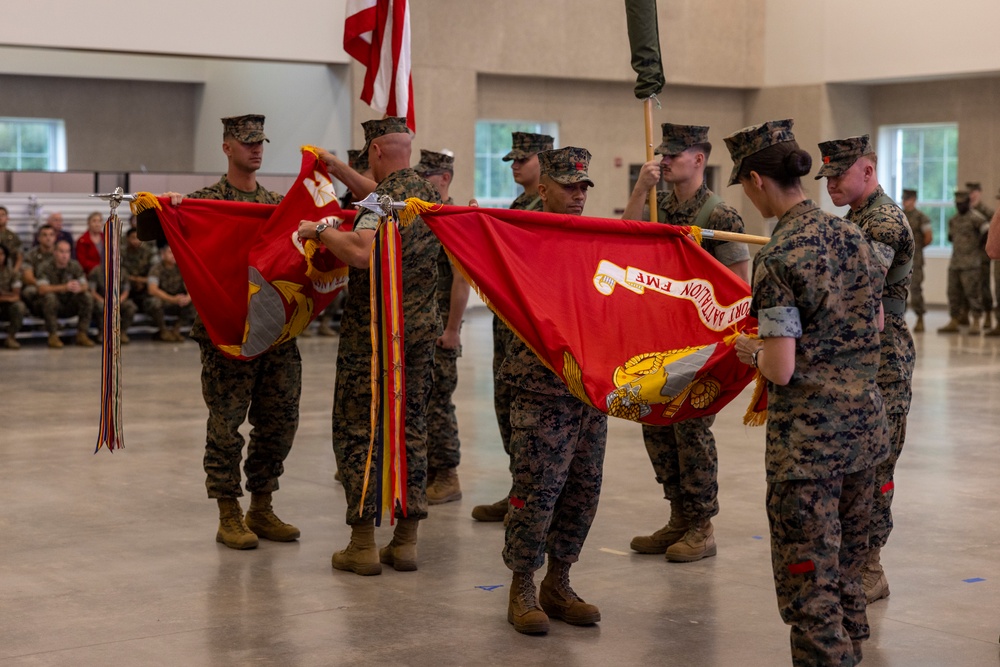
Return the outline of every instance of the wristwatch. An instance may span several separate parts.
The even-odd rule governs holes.
[[[325,222],[321,222],[315,226],[315,239],[318,243],[320,241],[320,237],[321,233],[332,226]]]
[[[758,368],[758,356],[762,348],[758,348],[752,352],[751,357],[751,364],[754,368]]]

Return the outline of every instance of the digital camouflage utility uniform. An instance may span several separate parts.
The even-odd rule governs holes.
[[[719,513],[717,473],[718,465],[716,442],[711,429],[716,416],[712,416],[688,419],[669,426],[642,425],[643,439],[658,482],[663,486],[666,500],[680,503],[684,519],[692,523],[709,519]],[[706,229],[744,233],[744,224],[736,210],[723,202],[703,183],[695,195],[685,202],[678,202],[675,193],[657,193],[658,221],[666,224],[688,226],[697,224]],[[750,259],[747,244],[704,239],[701,246],[726,267]],[[698,221],[706,206],[710,208],[704,213],[709,216],[703,221]]]
[[[0,319],[8,323],[7,332],[11,340],[20,331],[24,318],[27,314],[27,306],[19,299],[12,301],[0,301]],[[19,290],[22,285],[19,274],[10,266],[0,266],[0,295],[10,294],[15,290]]]
[[[885,545],[892,527],[891,505],[894,493],[894,469],[904,444],[907,418],[912,397],[912,376],[915,360],[915,352],[912,337],[904,319],[907,292],[910,285],[915,244],[911,228],[902,210],[884,192],[880,185],[858,209],[848,212],[847,219],[859,226],[888,267],[882,297],[884,312],[884,328],[880,335],[881,343],[880,364],[877,379],[884,403],[889,435],[889,455],[876,469],[869,543],[870,548],[880,548]]]
[[[164,325],[164,315],[171,315],[177,317],[178,326],[185,326],[191,323],[197,314],[192,303],[182,306],[164,303],[162,299],[155,297],[150,297],[147,306],[151,318],[157,328],[162,329]],[[148,285],[156,285],[161,290],[172,296],[188,293],[179,268],[176,264],[169,266],[159,262],[151,270],[148,276]],[[192,335],[196,333],[192,329]]]
[[[982,246],[980,252],[981,265],[980,282],[983,312],[988,313],[993,310],[994,303],[994,299],[991,281],[991,266],[993,262],[989,257],[985,250],[985,246]],[[992,220],[994,213],[993,209],[989,208],[981,199],[979,203],[973,209],[981,214],[988,224]],[[998,294],[997,305],[1000,306],[1000,296]]]
[[[90,323],[93,306],[93,300],[88,288],[87,280],[81,265],[75,260],[71,259],[66,267],[61,269],[57,267],[53,258],[41,262],[35,270],[35,275],[38,285],[63,285],[72,280],[79,282],[83,289],[77,293],[63,292],[38,295],[35,301],[34,308],[37,314],[45,320],[45,327],[49,334],[57,334],[59,327],[58,318],[78,316],[78,331],[86,332]]]
[[[511,425],[510,427],[510,408],[512,401],[512,393],[510,385],[498,380],[500,368],[506,355],[506,349],[514,335],[509,328],[498,316],[494,314],[493,323],[493,374],[495,379],[494,384],[494,406],[503,446],[506,453],[511,456],[510,443]],[[542,211],[542,200],[538,194],[528,194],[522,192],[509,207],[513,210],[525,210]],[[511,471],[513,472],[513,463],[511,459]]]
[[[426,519],[427,428],[426,413],[433,380],[435,342],[442,332],[436,296],[438,282],[437,265],[441,244],[419,216],[413,223],[401,229],[405,380],[406,397],[405,428],[407,467],[407,518]],[[364,471],[371,433],[371,388],[370,271],[351,267],[349,278],[350,287],[342,315],[333,412],[333,445],[347,500],[346,522],[351,525],[368,522],[380,516],[381,509],[376,505],[374,483],[370,483],[362,511],[359,515]],[[413,196],[435,204],[441,202],[437,190],[411,168],[396,171],[384,179],[375,190],[376,195],[387,195],[397,202]],[[380,219],[372,211],[360,210],[355,220],[353,229],[376,229]]]
[[[791,651],[794,665],[855,665],[856,646],[869,635],[861,571],[866,555],[875,468],[889,453],[885,416],[877,381],[880,353],[877,317],[883,278],[882,267],[859,228],[820,210],[817,204],[807,199],[788,210],[777,223],[771,239],[754,258],[752,315],[758,318],[760,337],[795,337],[795,370],[787,386],[768,383],[768,413],[765,464],[768,485],[766,503],[770,528],[773,572],[780,614],[791,627]]]
[[[230,498],[242,496],[239,470],[244,440],[238,429],[248,417],[251,427],[244,470],[247,490],[252,493],[271,493],[279,488],[278,479],[283,472],[283,463],[292,446],[299,419],[299,401],[301,393],[301,360],[295,338],[251,360],[238,360],[227,357],[213,345],[200,318],[196,318],[190,334],[199,344],[201,353],[203,397],[209,410],[205,458],[206,486],[209,498]],[[254,192],[242,192],[231,186],[224,175],[218,183],[188,195],[192,198],[277,204],[283,196],[266,190],[259,184]]]
[[[963,305],[968,304],[969,312],[978,317],[983,311],[982,288],[982,245],[989,223],[978,211],[971,209],[966,213],[953,216],[948,223],[948,237],[952,244],[952,254],[949,264],[947,289],[950,317],[956,320],[960,317]]]
[[[103,331],[103,324],[105,305],[103,301],[106,285],[104,266],[103,262],[93,269],[88,277],[89,285],[93,292],[100,295],[101,299],[94,298],[93,318],[97,324],[99,331]],[[120,303],[120,332],[126,332],[133,322],[137,309],[135,303],[127,298]],[[130,288],[128,274],[122,270],[120,277],[119,286],[120,294],[128,296]]]
[[[909,292],[910,305],[916,315],[921,316],[927,313],[923,294],[922,285],[924,278],[924,254],[923,254],[925,230],[931,229],[931,221],[928,216],[915,208],[911,211],[903,211],[910,226],[914,244],[912,275]]]
[[[428,452],[428,470],[456,469],[460,462],[460,443],[453,395],[458,383],[457,360],[461,355],[461,347],[449,350],[435,345],[433,384],[427,414]],[[451,305],[451,293],[454,271],[450,260],[442,245],[437,258],[438,279],[436,291],[438,312],[441,319],[442,328],[447,326]],[[453,201],[450,197],[444,204],[453,205]]]
[[[503,559],[508,568],[517,573],[532,573],[544,564],[546,552],[550,560],[570,564],[577,561],[597,511],[602,482],[607,433],[607,416],[573,396],[559,377],[544,365],[519,337],[510,335],[498,379],[511,386],[512,403],[510,408],[511,448],[513,460],[513,484],[510,497]],[[540,170],[559,184],[582,182],[594,185],[587,174],[591,154],[583,148],[569,147],[539,154]]]

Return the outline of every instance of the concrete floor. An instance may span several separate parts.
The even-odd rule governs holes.
[[[206,411],[200,396],[198,346],[138,340],[124,348],[125,451],[92,453],[96,436],[100,362],[96,349],[50,350],[37,340],[16,353],[0,349],[0,500],[0,665],[558,665],[657,664],[766,666],[789,664],[788,632],[776,613],[764,510],[763,429],[745,429],[739,420],[747,402],[741,397],[721,414],[714,429],[719,442],[721,514],[715,519],[718,557],[686,565],[628,552],[630,538],[663,525],[668,507],[655,483],[636,424],[612,419],[600,512],[572,580],[578,593],[602,609],[602,623],[579,629],[555,621],[548,637],[519,636],[505,621],[508,573],[501,560],[502,528],[470,519],[471,506],[501,498],[509,483],[492,409],[490,314],[479,308],[467,320],[457,399],[463,446],[462,501],[436,507],[421,527],[419,572],[365,577],[331,570],[330,554],[348,541],[343,490],[336,482],[329,436],[336,339],[303,338],[304,390],[300,430],[275,499],[279,514],[303,530],[297,544],[262,543],[255,551],[237,552],[216,543],[217,507],[205,497],[201,467]],[[1000,661],[1000,513],[998,509],[1000,340],[931,334],[917,336],[918,359],[908,437],[896,480],[896,529],[883,557],[893,595],[869,608],[873,637],[865,646],[865,666],[997,665]],[[929,331],[944,323],[943,312],[929,315]],[[389,540],[388,525],[377,534],[380,545]]]

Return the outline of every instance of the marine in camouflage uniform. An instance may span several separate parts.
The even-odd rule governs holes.
[[[183,341],[183,337],[178,333],[180,329],[191,323],[197,316],[193,304],[182,305],[165,302],[163,298],[151,295],[148,304],[148,310],[155,326],[159,329],[162,340],[178,342]],[[147,277],[147,281],[150,291],[159,290],[170,296],[188,294],[187,289],[180,271],[168,246],[165,246],[162,252],[164,260],[154,266]],[[164,337],[165,325],[165,315],[171,315],[176,317],[172,331],[175,335]]]
[[[51,259],[42,261],[38,266],[34,273],[38,287],[38,294],[34,304],[35,313],[45,320],[45,326],[49,336],[48,343],[50,347],[59,348],[63,346],[58,337],[59,324],[57,318],[77,316],[78,320],[77,325],[76,344],[85,347],[95,346],[86,333],[91,319],[93,303],[85,274],[81,266],[76,260],[70,259],[70,243],[61,240],[57,242]]]
[[[406,485],[407,515],[395,507],[397,522],[392,542],[377,552],[374,541],[374,522],[380,515],[374,484],[369,484],[366,495],[362,498],[365,467],[371,434],[371,334],[370,271],[355,259],[343,255],[341,241],[353,240],[363,252],[365,265],[380,217],[368,209],[358,211],[352,232],[327,231],[323,224],[310,228],[308,238],[319,238],[334,254],[351,264],[349,276],[350,291],[345,302],[341,326],[332,421],[333,448],[347,499],[346,522],[353,528],[349,547],[332,555],[333,568],[363,575],[380,575],[382,562],[402,571],[417,570],[416,547],[418,522],[427,516],[426,480],[427,468],[427,410],[433,383],[435,342],[442,332],[436,297],[439,242],[421,217],[400,230],[402,253],[402,305],[404,326]],[[378,184],[374,193],[400,202],[412,196],[433,203],[441,203],[436,188],[410,167],[411,141],[404,118],[394,117],[364,122],[367,152]],[[311,223],[302,221],[299,236]]]
[[[870,635],[860,571],[866,555],[875,466],[888,455],[885,415],[877,382],[880,353],[878,312],[883,280],[882,265],[859,227],[826,213],[802,194],[797,171],[788,178],[789,160],[781,157],[789,151],[797,168],[809,169],[791,131],[791,119],[746,128],[725,139],[735,164],[730,184],[740,183],[764,199],[757,208],[775,205],[753,174],[772,183],[790,180],[803,199],[781,214],[770,240],[754,257],[752,315],[758,318],[764,353],[780,353],[783,347],[767,347],[766,338],[794,339],[794,367],[786,384],[769,381],[765,465],[768,486],[766,504],[770,528],[773,574],[781,618],[791,627],[791,652],[794,665],[854,665],[862,659],[861,642]],[[736,345],[742,359],[775,372],[756,342],[742,336]],[[774,176],[761,172],[772,159],[781,165]],[[753,345],[754,352],[747,360],[745,344]],[[786,182],[781,186],[786,194],[791,186]]]
[[[19,235],[8,228],[9,213],[6,207],[0,206],[0,244],[7,248],[8,254],[8,261],[11,266],[20,270],[23,257],[23,243]]]
[[[917,322],[913,330],[916,334],[924,331],[923,315],[927,312],[923,294],[922,285],[924,278],[924,256],[923,251],[928,235],[932,233],[932,223],[928,216],[916,208],[917,190],[903,189],[903,211],[910,225],[914,243],[914,256],[911,283],[908,297],[914,312],[917,316]]]
[[[510,408],[511,439],[510,446],[513,459],[513,484],[503,554],[504,563],[514,572],[508,607],[508,620],[519,632],[531,634],[547,632],[550,616],[578,626],[600,621],[599,608],[580,599],[569,585],[569,567],[577,561],[596,514],[602,482],[608,416],[574,397],[559,377],[545,366],[518,336],[510,337],[498,378],[510,386],[512,401]],[[571,147],[538,153],[541,176],[539,188],[547,212],[566,213],[566,199],[585,204],[587,187],[594,185],[587,172],[591,155],[586,149]],[[548,570],[541,586],[541,596],[537,598],[532,574],[542,566],[548,554]]]
[[[963,307],[967,305],[972,318],[969,334],[979,333],[979,319],[983,311],[981,282],[982,278],[982,259],[983,239],[989,229],[989,222],[977,211],[971,208],[968,191],[955,191],[956,214],[948,221],[948,238],[952,245],[952,255],[949,263],[947,292],[951,319],[946,325],[938,329],[939,333],[954,333],[959,331],[959,321],[962,315]]]
[[[856,190],[848,195],[846,202],[840,200],[839,190],[831,194],[835,205],[850,204],[846,219],[859,227],[876,250],[886,271],[882,299],[884,314],[884,327],[880,334],[881,348],[877,382],[882,394],[889,432],[889,456],[876,468],[872,512],[869,533],[869,551],[863,570],[863,583],[868,603],[889,596],[889,589],[880,560],[880,549],[885,546],[893,526],[891,508],[894,492],[894,470],[905,441],[906,423],[912,396],[912,381],[915,353],[912,337],[904,319],[907,292],[910,286],[915,247],[912,231],[904,213],[878,184],[874,152],[868,135],[819,143],[824,163],[816,178],[827,177],[836,187],[856,173]]]
[[[196,316],[190,335],[200,346],[203,397],[209,410],[204,461],[208,497],[219,500],[220,524],[216,539],[232,548],[244,549],[257,547],[259,537],[276,541],[294,541],[301,534],[297,528],[278,519],[271,510],[271,495],[276,491],[298,426],[301,389],[301,359],[295,338],[248,361],[228,357],[214,346],[200,318]],[[229,171],[215,184],[189,194],[188,198],[276,204],[281,201],[282,195],[267,190],[255,180],[262,153],[264,115],[254,115],[222,118],[224,145],[229,164]],[[238,499],[242,496],[240,467],[244,438],[238,429],[247,418],[251,426],[246,459],[242,468],[252,501],[245,520]],[[251,190],[238,189],[231,181],[237,178],[255,187]]]
[[[993,263],[985,251],[985,241],[980,254],[982,264],[980,281],[981,289],[981,297],[983,312],[983,318],[982,329],[990,329],[992,325],[992,312],[994,308],[994,301],[991,280],[991,267]],[[966,189],[969,193],[971,208],[981,214],[987,222],[991,221],[995,212],[982,201],[982,185],[978,182],[966,182]],[[1000,308],[1000,298],[995,304]]]
[[[634,537],[629,547],[640,553],[663,554],[668,561],[689,562],[716,555],[717,550],[710,519],[719,513],[717,444],[711,429],[716,416],[712,416],[690,419],[668,426],[642,425],[643,440],[658,481],[671,505],[669,523],[651,535]],[[662,123],[662,141],[654,152],[664,157],[647,163],[635,187],[623,218],[634,218],[648,199],[648,193],[660,179],[675,184],[672,192],[657,192],[658,221],[667,224],[743,233],[744,225],[739,213],[708,189],[704,179],[704,167],[711,150],[707,126],[682,125]],[[746,244],[704,239],[701,246],[745,281],[749,252]],[[682,202],[677,193],[682,190],[684,198]]]
[[[20,298],[20,292],[22,285],[19,271],[13,267],[13,260],[7,257],[5,243],[0,254],[0,320],[7,321],[7,336],[4,340],[4,347],[11,349],[17,349],[21,346],[16,340],[16,335],[20,330],[28,310],[26,306]]]
[[[36,310],[37,291],[37,272],[43,263],[52,259],[56,235],[56,230],[48,224],[41,226],[36,234],[39,244],[33,247],[24,254],[22,265],[22,276],[23,284],[21,297],[31,312]]]
[[[106,280],[103,261],[95,267],[89,274],[88,279],[92,297],[94,302],[93,317],[98,329],[98,342],[103,338],[105,304],[104,299]],[[130,300],[130,283],[128,274],[123,270],[119,276],[120,302],[120,342],[127,345],[130,341],[127,331],[131,326],[137,311],[136,304]]]
[[[129,299],[137,306],[137,312],[149,314],[149,303],[150,299],[147,288],[147,278],[156,260],[155,247],[154,243],[146,243],[139,240],[136,228],[132,226],[126,233],[121,249],[121,264],[123,274],[128,276],[130,283]]]
[[[455,407],[452,397],[458,382],[457,360],[461,355],[460,333],[462,320],[469,295],[469,286],[455,268],[440,242],[437,261],[438,278],[436,291],[438,311],[443,332],[435,347],[433,382],[427,413],[428,469],[427,500],[429,504],[441,504],[461,499],[462,493],[457,471],[460,460],[460,442]],[[454,157],[450,154],[422,149],[420,161],[413,169],[435,187],[446,205],[454,205],[453,199],[448,194],[454,171]]]
[[[537,155],[540,151],[551,150],[555,139],[549,135],[523,132],[512,132],[512,150],[501,159],[512,163],[515,179],[524,189],[511,204],[510,209],[542,211],[543,205],[537,191],[538,179]],[[493,324],[493,351],[494,407],[504,451],[511,457],[510,442],[511,431],[510,412],[512,401],[511,386],[499,380],[499,371],[505,357],[507,347],[514,337],[508,326],[494,313]],[[478,521],[498,522],[504,519],[508,510],[508,496],[492,504],[476,506],[471,514]],[[513,459],[510,458],[509,467],[513,475]]]

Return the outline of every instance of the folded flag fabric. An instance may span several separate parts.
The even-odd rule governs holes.
[[[701,232],[696,228],[525,211],[436,205],[409,199],[402,220],[420,215],[485,302],[562,379],[577,398],[611,415],[657,426],[717,413],[744,389],[756,371],[738,360],[733,344],[739,332],[755,333],[757,321],[750,317],[750,287],[700,247],[689,235]]]
[[[300,241],[296,235],[300,219],[324,221],[348,231],[355,213],[341,210],[328,171],[312,147],[303,147],[299,177],[279,205],[210,200],[186,199],[178,206],[143,192],[131,206],[141,218],[155,215],[174,254],[192,300],[214,345],[229,357],[249,360],[296,336],[329,305],[348,281],[348,266],[315,240]]]

